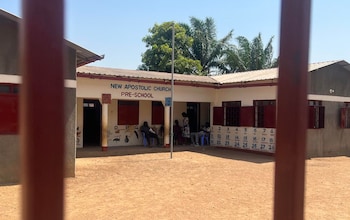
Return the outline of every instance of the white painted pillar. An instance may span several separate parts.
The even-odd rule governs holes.
[[[170,147],[170,106],[165,106],[164,109],[165,113],[164,111],[164,146],[169,147]]]
[[[107,151],[108,147],[108,104],[102,104],[102,119],[101,136],[102,136],[101,139],[102,139],[101,142],[102,151]]]

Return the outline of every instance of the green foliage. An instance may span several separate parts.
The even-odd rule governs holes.
[[[203,21],[196,18],[192,16],[190,20],[191,26],[191,31],[190,33],[194,40],[192,48],[192,54],[194,59],[199,60],[203,68],[204,75],[208,75],[213,68],[218,68],[218,64],[222,55],[222,52],[225,46],[227,46],[233,35],[233,30],[230,31],[223,39],[217,40],[216,33],[216,27],[213,18],[207,18]]]
[[[273,49],[272,44],[273,36],[264,48],[260,32],[251,42],[246,38],[242,36],[237,37],[238,46],[229,43],[233,35],[233,29],[224,37],[218,40],[216,34],[216,27],[213,18],[207,18],[203,20],[191,16],[189,25],[185,23],[174,23],[175,32],[174,65],[174,72],[184,74],[208,75],[214,70],[222,74],[269,68],[278,66],[278,60],[273,58]],[[172,58],[172,32],[173,22],[165,22],[159,25],[155,24],[153,28],[149,29],[149,35],[143,38],[143,42],[145,42],[147,50],[142,55],[142,64],[137,68],[143,70],[166,72],[171,72]]]
[[[142,60],[143,64],[138,68],[144,70],[166,72],[171,72],[172,58],[172,30],[173,22],[166,22],[160,25],[156,24],[149,30],[150,34],[142,39],[144,43],[145,41],[147,50],[142,56]],[[175,48],[174,53],[175,57],[174,62],[177,65],[174,65],[174,72],[179,73],[191,74],[195,74],[200,73],[202,69],[198,61],[194,60],[190,58],[189,53],[191,47],[193,43],[193,39],[187,34],[186,29],[182,25],[178,24],[174,24],[175,34]]]
[[[238,72],[256,70],[270,68],[277,66],[277,59],[273,60],[273,49],[272,45],[273,37],[271,37],[268,43],[264,49],[263,43],[260,32],[257,37],[254,38],[251,42],[246,38],[242,36],[237,37],[238,46],[232,46],[225,51],[224,63],[225,65],[221,68],[221,72],[224,73]]]
[[[200,65],[200,61],[191,59],[188,58],[180,55],[175,61],[175,63],[174,68],[175,68],[174,72],[179,73],[191,75],[189,74],[195,74],[200,75],[200,74],[202,71],[202,66]]]

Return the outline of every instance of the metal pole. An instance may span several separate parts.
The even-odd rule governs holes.
[[[59,219],[64,218],[64,148],[64,41],[63,37],[64,27],[63,17],[64,11],[63,0],[40,1],[36,0],[22,0],[22,10],[23,18],[20,31],[20,61],[22,76],[22,83],[20,93],[20,119],[21,165],[22,200],[22,219],[32,220]]]
[[[171,114],[171,120],[170,127],[171,125],[170,140],[170,150],[171,148],[170,158],[172,158],[173,150],[173,141],[174,137],[173,130],[173,120],[174,118],[173,114],[174,108],[173,104],[174,104],[173,100],[174,94],[174,58],[174,54],[175,36],[175,23],[173,23],[172,26],[172,58],[171,75]]]
[[[308,113],[307,108],[307,89],[309,41],[311,0],[282,0],[282,4],[280,50],[279,77],[278,84],[277,126],[276,135],[275,174],[274,220],[302,220],[304,216],[305,160],[306,148],[307,117]]]

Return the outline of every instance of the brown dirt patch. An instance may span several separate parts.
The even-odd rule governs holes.
[[[79,149],[77,153],[76,168],[76,177],[65,179],[65,219],[213,219],[272,219],[273,213],[273,198],[274,166],[273,157],[235,151],[227,149],[194,147],[184,146],[176,147],[171,160],[168,149],[160,148],[126,147],[110,148],[107,152],[101,152],[99,148]],[[305,211],[305,219],[350,219],[350,191],[348,187],[350,180],[350,157],[333,157],[307,160]],[[20,219],[20,184],[10,186],[0,186],[0,219]]]

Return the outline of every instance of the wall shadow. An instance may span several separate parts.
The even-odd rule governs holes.
[[[274,156],[271,154],[267,154],[258,152],[250,151],[245,151],[232,148],[220,147],[202,146],[198,146],[200,147],[194,147],[190,148],[190,151],[205,154],[211,156],[219,157],[227,159],[238,160],[255,163],[265,163],[274,162]]]
[[[115,156],[119,156],[134,155],[141,154],[154,153],[169,152],[170,154],[170,148],[161,147],[157,146],[147,147],[140,145],[138,146],[123,146],[109,147],[107,151],[102,151],[102,147],[93,147],[77,148],[76,153],[76,158],[102,157]],[[173,152],[183,151],[187,151],[190,147],[191,146],[174,146],[174,150]]]
[[[195,146],[182,145],[178,146],[174,146],[173,152],[180,152],[187,151],[204,154],[211,156],[219,157],[227,159],[238,160],[250,162],[255,163],[263,163],[274,162],[274,157],[271,155],[266,155],[254,152],[249,152],[236,150],[232,148],[215,147],[207,146]],[[102,151],[101,147],[78,148],[76,154],[76,158],[88,158],[99,157],[120,156],[135,155],[139,154],[158,153],[164,153],[168,152],[170,155],[170,148],[159,147],[153,146],[155,147],[133,146],[120,146],[116,147],[109,147],[107,151]]]

